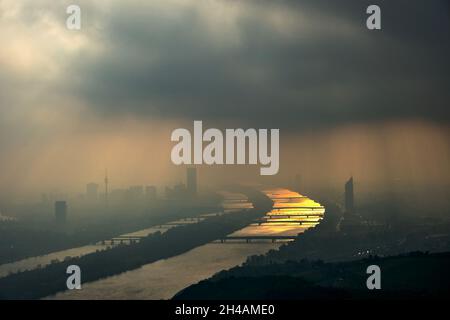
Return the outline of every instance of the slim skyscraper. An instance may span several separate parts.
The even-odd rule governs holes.
[[[345,184],[345,213],[348,214],[353,214],[354,212],[354,194],[353,181],[353,177],[351,177]]]
[[[187,168],[187,193],[192,196],[195,196],[197,193],[197,172],[196,168]]]

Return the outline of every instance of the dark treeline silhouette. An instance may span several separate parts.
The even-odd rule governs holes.
[[[248,225],[253,220],[262,216],[266,211],[258,209],[253,209],[246,211],[240,211],[221,216],[212,217],[198,223],[174,228],[169,230],[165,233],[156,233],[142,239],[140,243],[129,245],[123,245],[89,254],[81,257],[67,259],[63,262],[54,263],[43,268],[19,273],[0,279],[0,299],[32,299],[41,298],[62,291],[66,290],[66,281],[67,277],[66,270],[67,266],[74,264],[80,266],[82,273],[82,283],[93,281],[139,267],[145,264],[180,254],[201,245],[225,236]]]
[[[185,289],[175,295],[174,299],[181,300],[210,299],[242,300],[257,299],[263,300],[282,299],[370,299],[440,298],[450,298],[450,252],[432,254],[417,252],[384,258],[372,257],[355,261],[335,263],[325,263],[321,261],[290,261],[257,266],[243,266],[220,272],[211,278],[200,282]],[[368,266],[373,264],[381,267],[381,290],[368,290],[366,286],[367,275],[366,270]]]

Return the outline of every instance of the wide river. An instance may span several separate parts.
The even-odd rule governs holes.
[[[209,277],[218,272],[241,264],[251,255],[262,254],[272,249],[276,249],[283,244],[283,240],[275,242],[268,240],[253,240],[249,243],[241,240],[229,240],[224,243],[212,242],[193,249],[183,254],[151,263],[134,270],[89,283],[82,284],[82,290],[64,291],[46,299],[169,299],[182,289]],[[259,223],[254,223],[230,235],[231,236],[289,236],[296,235],[318,224],[322,218],[325,210],[320,204],[304,196],[286,189],[268,189],[262,191],[275,202],[273,208]],[[61,260],[68,256],[78,256],[87,254],[108,247],[97,244],[56,252],[43,256],[26,259],[8,264],[0,265],[0,277],[19,270],[32,269],[49,263],[55,259]],[[244,195],[235,193],[223,192],[224,201],[223,206],[225,213],[252,207],[252,205]],[[131,233],[126,235],[143,236],[158,231],[164,231],[173,226],[166,226],[162,228],[150,228]],[[192,221],[179,221],[175,223],[195,223]],[[201,217],[206,219],[208,214]]]
[[[243,241],[235,242],[231,241],[223,243],[214,242],[198,247],[180,255],[145,265],[138,269],[100,280],[82,285],[82,289],[62,292],[47,298],[50,299],[169,299],[182,289],[209,277],[218,272],[242,264],[248,256],[265,253],[271,249],[275,249],[284,243],[261,240],[257,242],[253,241],[249,243]],[[266,214],[264,222],[252,224],[232,234],[240,236],[245,235],[295,235],[318,224],[323,216],[325,209],[318,203],[297,193],[284,189],[263,190],[274,202],[273,210]],[[229,200],[228,209],[233,207],[238,210],[240,206],[249,207],[248,203],[236,194],[228,194]],[[227,209],[227,203],[223,206]]]

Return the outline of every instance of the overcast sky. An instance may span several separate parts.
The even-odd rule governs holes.
[[[248,0],[59,1],[45,0],[22,1],[0,0],[0,147],[4,170],[0,175],[10,185],[14,179],[10,169],[19,166],[24,179],[31,181],[43,176],[48,167],[43,166],[39,177],[34,174],[30,157],[55,161],[65,147],[74,149],[76,154],[102,152],[114,158],[111,148],[117,148],[117,139],[111,142],[111,131],[130,134],[122,143],[131,149],[143,147],[125,143],[139,134],[152,134],[154,139],[163,140],[176,124],[198,119],[231,128],[239,126],[281,129],[285,132],[301,135],[312,130],[332,131],[351,126],[367,125],[382,126],[389,122],[418,121],[438,128],[445,145],[449,121],[450,34],[449,1],[375,1],[382,9],[382,30],[372,31],[366,29],[366,8],[372,1],[350,1],[294,0],[290,1]],[[82,26],[81,31],[70,31],[65,28],[66,6],[75,2],[81,6]],[[84,170],[90,174],[109,164],[107,158],[89,157],[84,163]],[[95,140],[105,148],[93,145],[83,149],[86,140]],[[443,157],[440,161],[448,160],[448,146]],[[154,148],[158,143],[147,142]]]

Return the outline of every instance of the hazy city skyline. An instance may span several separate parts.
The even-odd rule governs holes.
[[[193,315],[214,318],[261,316],[280,319],[304,309],[349,313],[350,302],[380,307],[383,300],[408,311],[400,301],[438,302],[450,298],[450,89],[450,2],[446,0],[339,0],[104,0],[100,1],[78,0],[0,0],[0,300],[27,299],[159,300],[157,304],[145,303],[146,309],[178,317]],[[273,317],[264,313],[264,308],[273,308]]]
[[[79,0],[84,20],[80,31],[67,30],[65,24],[67,0],[57,4],[52,1],[6,1],[1,2],[0,36],[9,43],[0,54],[0,193],[7,199],[37,198],[44,191],[80,193],[88,181],[102,182],[105,168],[109,168],[112,188],[138,184],[171,185],[179,182],[185,168],[173,165],[170,160],[170,133],[177,128],[189,128],[194,120],[201,120],[209,128],[280,128],[280,171],[276,177],[260,178],[257,166],[199,167],[200,177],[210,185],[234,182],[259,183],[279,181],[289,184],[294,173],[300,172],[305,186],[338,186],[352,174],[361,183],[379,190],[399,183],[409,187],[448,187],[450,179],[449,115],[446,106],[450,98],[445,84],[449,81],[449,35],[448,2],[436,1],[425,7],[410,1],[380,1],[383,11],[383,29],[379,32],[365,28],[365,5],[346,1],[331,3],[324,1],[193,1],[153,1],[149,3],[108,0],[98,4]],[[405,15],[410,23],[400,23]]]

